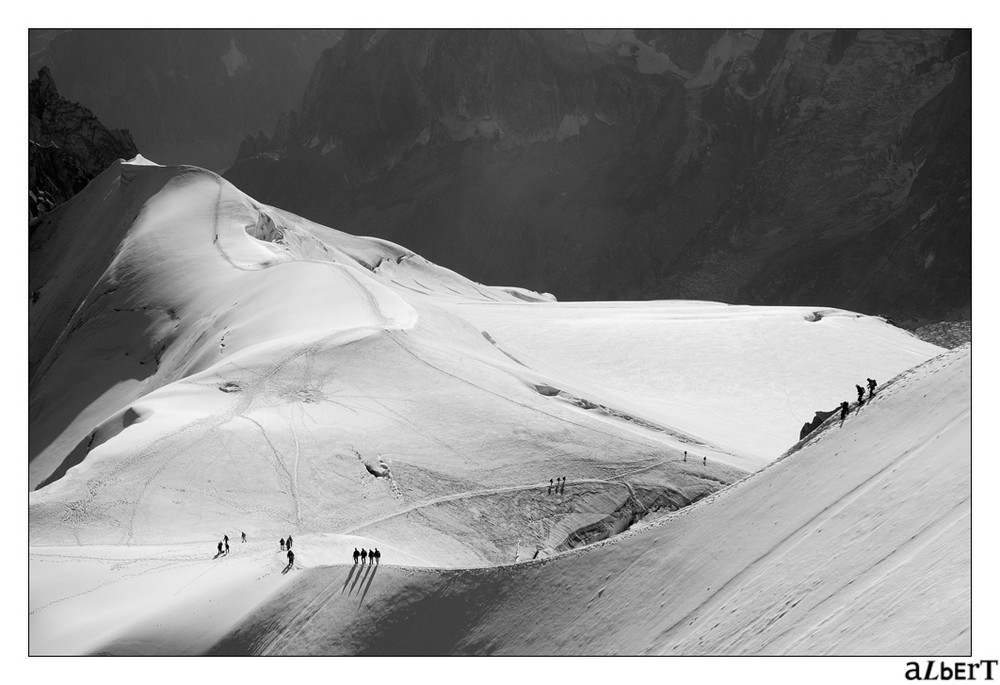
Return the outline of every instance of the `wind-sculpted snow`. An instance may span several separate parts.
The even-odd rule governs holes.
[[[297,654],[853,654],[956,654],[970,651],[970,357],[967,345],[899,376],[844,425],[829,424],[811,445],[749,478],[667,518],[604,543],[542,561],[487,569],[441,571],[392,566],[367,569],[345,565],[312,569],[249,616],[215,646],[214,653]]]
[[[518,568],[524,562],[564,559],[565,553],[680,511],[702,507],[723,488],[774,460],[794,444],[803,420],[852,396],[854,384],[871,375],[883,382],[940,351],[877,318],[818,308],[761,308],[678,302],[559,304],[543,293],[478,284],[385,240],[349,235],[255,201],[213,173],[192,167],[118,163],[41,223],[32,235],[30,286],[37,294],[30,313],[29,504],[32,580],[29,621],[32,653],[202,652],[220,640],[248,613],[287,589],[301,570],[345,563],[354,547],[380,548],[387,564],[429,569]],[[326,594],[306,600],[266,651],[328,651],[307,642],[309,617],[339,606]],[[351,597],[357,603],[387,591],[370,573]],[[216,543],[226,533],[233,543],[244,530],[253,541],[217,558]],[[295,537],[296,565],[285,571],[277,540]],[[190,613],[226,585],[227,607]],[[556,637],[552,650],[572,652],[571,640]],[[353,587],[338,576],[322,587]],[[158,596],[137,610],[135,596]]]
[[[854,385],[871,376],[883,381],[937,353],[941,349],[908,335],[881,319],[836,309],[742,306],[708,302],[671,302],[539,303],[528,308],[517,304],[457,304],[448,306],[488,332],[494,344],[523,363],[547,370],[549,383],[540,385],[538,393],[582,398],[594,406],[602,403],[649,425],[666,425],[687,435],[680,442],[699,442],[747,456],[743,466],[757,467],[777,457],[797,439],[801,425],[819,409],[831,409],[854,396]]]
[[[74,413],[110,414],[114,407],[164,385],[212,367],[261,344],[267,345],[284,338],[300,342],[337,333],[413,327],[417,317],[415,310],[349,258],[317,260],[297,255],[294,248],[254,239],[245,230],[265,214],[255,203],[216,175],[194,168],[158,168],[123,165],[108,191],[114,204],[124,185],[158,179],[150,198],[142,195],[132,199],[134,210],[119,208],[135,220],[122,231],[116,252],[79,307],[62,335],[45,356],[33,382],[34,425],[45,427],[32,436],[32,483],[39,482],[59,450],[79,436],[81,425],[64,435],[67,416],[60,422],[44,398],[51,393],[65,406],[65,377],[74,377]],[[68,259],[79,259],[87,265],[82,277],[67,284],[65,290],[86,285],[80,281],[96,273],[94,262],[107,255],[107,248],[93,249],[77,243]],[[104,228],[97,222],[77,226],[69,219],[55,225],[63,228],[46,248],[53,253],[70,233],[89,235]],[[46,287],[66,276],[63,260],[52,267],[50,280],[41,287],[46,298],[60,298],[65,291],[48,293]],[[133,388],[103,403],[99,397],[125,384]]]

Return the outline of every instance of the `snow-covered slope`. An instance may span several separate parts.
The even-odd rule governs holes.
[[[252,615],[215,647],[218,653],[306,654],[311,653],[410,654],[447,653],[532,654],[959,654],[971,651],[970,357],[969,346],[946,353],[902,375],[842,425],[833,420],[804,447],[745,480],[671,516],[617,538],[541,562],[469,571],[434,571],[392,566],[364,569],[345,565],[311,569]],[[143,640],[156,633],[148,626]]]
[[[202,650],[289,580],[273,556],[279,536],[294,535],[302,566],[341,563],[355,546],[380,547],[390,563],[439,568],[487,567],[551,555],[698,501],[769,462],[794,443],[800,426],[819,409],[831,409],[869,375],[883,381],[941,351],[876,318],[818,308],[756,308],[685,302],[559,304],[530,290],[481,286],[389,242],[344,234],[254,201],[217,175],[197,168],[118,163],[37,226],[31,238],[29,458],[32,652],[74,653],[100,649],[129,626],[170,615],[187,622],[184,606],[199,605],[203,622],[155,649]],[[206,609],[218,576],[254,585],[220,613]],[[242,530],[253,540],[225,560],[211,558],[224,532],[235,541]],[[129,600],[132,592],[164,595],[138,612]],[[550,493],[550,478],[567,477],[565,492]]]
[[[488,331],[504,348],[536,366],[587,388],[618,407],[659,423],[675,426],[704,441],[763,464],[776,458],[798,439],[800,428],[818,409],[829,409],[856,398],[855,383],[864,386],[867,376],[883,381],[934,353],[935,348],[888,325],[881,319],[829,308],[731,306],[716,302],[540,303],[529,308],[513,304],[456,303],[450,308]]]

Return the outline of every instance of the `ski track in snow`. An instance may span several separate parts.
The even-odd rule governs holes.
[[[224,186],[222,179],[218,177],[214,177],[218,187],[213,214],[213,223],[211,229],[213,236],[213,244],[222,258],[234,268],[243,271],[261,271],[264,267],[258,263],[254,268],[243,266],[236,264],[224,249],[220,243],[220,237],[218,229],[220,214],[221,202]]]
[[[651,439],[646,443],[623,435],[611,433],[586,424],[581,424],[563,416],[558,415],[527,404],[493,391],[454,374],[422,358],[400,341],[392,331],[388,331],[389,337],[402,349],[418,361],[427,366],[464,384],[468,385],[480,391],[533,412],[541,414],[569,424],[581,428],[618,440],[639,445],[646,449],[654,448],[662,449],[663,445]]]
[[[297,524],[301,522],[300,504],[295,479],[293,475],[288,469],[281,454],[270,439],[265,428],[257,421],[246,415],[241,415],[241,418],[251,422],[259,428],[273,455],[273,462],[284,475],[289,485],[290,492],[293,502],[296,519]]]
[[[144,479],[138,490],[123,536],[123,544],[132,545],[136,517],[145,494],[159,475],[184,452],[183,447],[192,441],[202,439],[202,434],[214,432],[218,428],[241,415],[260,426],[257,422],[244,415],[256,399],[258,389],[283,368],[303,355],[315,354],[329,340],[335,338],[334,334],[290,353],[251,379],[244,379],[245,385],[241,392],[235,393],[234,404],[224,412],[196,419],[173,432],[158,438],[143,448],[121,456],[106,474],[88,480],[86,484],[90,501],[95,497],[98,491],[119,479],[120,474],[127,472],[134,464],[158,453],[162,458],[162,463]],[[66,523],[71,523],[73,518],[70,514],[77,509],[70,503],[62,519]],[[298,497],[294,494],[298,514]]]
[[[921,556],[922,552],[944,534],[952,532],[953,528],[971,516],[970,498],[966,497],[958,501],[947,515],[926,525],[899,547],[891,550],[868,568],[831,592],[810,609],[810,614],[822,617],[805,626],[799,624],[791,626],[770,641],[767,645],[786,655],[796,646],[813,635],[831,621],[840,617],[848,606],[855,605],[862,595],[877,588],[883,580]],[[792,631],[799,633],[798,638],[791,635]],[[837,601],[831,605],[825,606],[833,600]],[[820,613],[821,606],[824,613]]]
[[[435,433],[433,428],[424,432],[419,419],[409,419],[405,410],[415,401],[412,396],[392,396],[392,392],[377,393],[342,378],[334,370],[324,371],[317,383],[314,369],[325,357],[331,345],[346,332],[343,329],[330,334],[328,330],[299,337],[290,350],[289,346],[267,351],[278,358],[270,357],[244,368],[231,361],[228,366],[220,365],[197,380],[183,377],[163,385],[159,389],[186,383],[188,386],[216,387],[220,379],[210,375],[216,369],[232,370],[237,392],[228,394],[228,401],[215,399],[211,413],[189,420],[191,414],[180,414],[167,422],[170,432],[154,438],[145,445],[125,440],[123,448],[110,447],[95,458],[81,463],[84,466],[62,484],[70,484],[66,490],[46,499],[44,493],[37,496],[43,505],[54,509],[44,514],[54,523],[57,516],[68,533],[82,547],[93,522],[93,529],[117,539],[124,548],[133,546],[134,538],[149,534],[151,526],[156,526],[155,512],[145,511],[161,500],[167,490],[184,490],[176,486],[176,478],[217,473],[219,467],[240,468],[236,461],[237,450],[248,437],[257,443],[256,431],[245,426],[236,432],[225,425],[240,417],[258,427],[268,447],[259,463],[267,471],[269,462],[277,477],[268,476],[268,487],[280,487],[282,481],[287,481],[297,526],[301,527],[303,500],[309,515],[315,504],[307,496],[304,501],[299,490],[299,469],[304,445],[300,443],[295,421],[302,421],[300,428],[305,434],[304,476],[313,464],[309,461],[310,447],[320,443],[310,433],[306,417],[316,426],[324,425],[308,412],[305,403],[328,402],[361,417],[360,426],[370,413],[391,425],[397,425],[432,444],[432,451],[439,452],[438,447],[465,461],[469,458],[450,444],[460,433]],[[626,489],[629,498],[642,505],[629,479],[639,473],[665,467],[666,474],[673,473],[667,465],[682,462],[675,443],[667,437],[686,442],[686,434],[599,403],[600,412],[590,412],[586,407],[593,404],[586,386],[572,391],[583,393],[585,397],[574,397],[569,392],[555,388],[562,396],[556,405],[528,393],[520,394],[507,386],[492,387],[486,375],[479,376],[468,370],[463,358],[448,355],[457,351],[446,343],[439,348],[438,340],[445,340],[449,330],[444,325],[441,330],[446,332],[432,331],[437,337],[420,338],[419,335],[403,335],[393,328],[398,312],[393,298],[406,293],[388,288],[388,283],[366,272],[364,257],[355,257],[354,254],[370,255],[372,247],[359,247],[345,252],[350,258],[346,264],[322,259],[297,259],[296,262],[323,264],[335,274],[337,288],[346,285],[342,292],[363,310],[364,321],[372,323],[359,329],[385,335],[415,361],[433,370],[432,380],[448,385],[447,376],[462,385],[445,389],[453,392],[452,400],[479,401],[492,408],[506,408],[505,415],[520,416],[526,423],[535,421],[540,414],[550,419],[543,423],[555,431],[572,431],[594,453],[617,451],[622,459],[587,457],[574,462],[575,455],[554,447],[548,456],[554,464],[560,460],[581,464],[579,475],[597,475],[598,478],[573,478],[572,484],[603,484],[610,488],[587,488],[588,494],[599,493],[601,496],[618,501],[618,485]],[[714,592],[696,600],[701,602],[660,633],[657,647],[667,651],[710,649],[719,642],[719,634],[735,628],[730,624],[717,631],[721,616],[726,616],[730,608],[746,602],[742,594],[751,585],[763,586],[774,578],[768,575],[777,568],[794,567],[794,562],[813,550],[807,544],[823,527],[836,525],[833,520],[849,514],[860,498],[874,495],[873,491],[891,481],[893,472],[931,448],[935,439],[910,447],[859,482],[857,477],[843,484],[841,495],[831,488],[827,492],[831,497],[823,502],[826,506],[817,513],[815,504],[803,510],[809,519],[798,525],[798,517],[788,527],[795,530],[779,529],[781,532],[744,554],[739,567],[727,569],[719,579],[726,581]],[[864,566],[834,579],[809,598],[812,603],[807,615],[779,633],[778,629],[785,626],[774,625],[802,600],[786,603],[783,610],[775,603],[775,616],[759,617],[748,625],[746,634],[737,635],[737,644],[765,642],[759,649],[774,649],[782,652],[811,647],[815,636],[832,631],[844,614],[846,607],[859,605],[895,574],[903,570],[942,537],[956,533],[970,516],[968,496],[954,503],[945,513],[932,520],[922,520],[919,529],[908,539],[866,559]],[[211,185],[198,185],[195,198],[200,259],[208,255],[212,267],[230,277],[248,278],[228,271],[227,265],[244,272],[255,272],[288,262],[292,250],[257,239],[251,233],[254,224],[243,222],[243,233],[239,233],[237,217],[245,217],[244,196],[217,175],[212,174],[217,186],[211,210]],[[70,555],[30,551],[31,559],[51,564],[66,564],[87,558],[90,562],[81,568],[94,575],[65,587],[72,592],[85,582],[97,583],[95,587],[65,597],[54,599],[28,612],[33,617],[54,605],[114,586],[116,584],[205,562],[206,555],[179,553],[177,549],[147,553],[146,547],[128,550],[132,557]],[[728,498],[752,479],[765,477],[767,469],[808,444],[819,443],[832,434],[827,431],[838,423],[836,415],[832,416],[807,439],[801,441],[781,458],[702,499],[651,522],[643,522],[624,533],[546,558],[450,569],[429,564],[428,568],[397,565],[390,566],[415,573],[437,574],[447,580],[447,573],[511,574],[511,566],[541,566],[570,554],[583,555],[642,533],[642,531],[703,509],[718,498]],[[311,623],[317,631],[321,626],[312,620],[337,596],[335,589],[341,578],[338,574],[288,619],[278,618],[283,623],[267,635],[259,638],[260,643],[270,640],[259,652],[273,655],[297,648],[297,642]],[[546,483],[516,484],[440,495],[340,530],[336,535],[349,535],[430,507],[453,502],[546,488]],[[428,292],[420,293],[418,289],[391,279],[398,287],[420,294],[420,299],[408,295],[413,305],[426,300],[432,304],[474,297],[476,291],[483,299],[497,302],[497,291],[486,292],[478,284],[465,284],[458,276],[428,281],[435,285],[432,289],[410,276],[412,283]],[[74,330],[73,323],[84,323],[85,317],[96,317],[102,314],[96,304],[113,290],[94,296],[104,276],[94,283],[35,372],[39,378],[47,368],[45,365]],[[775,371],[781,374],[780,383],[790,415],[794,415],[789,389],[795,390],[795,375],[782,362],[760,319],[754,322],[756,332],[770,352],[773,397],[771,401],[780,407]],[[237,501],[240,496],[236,491],[223,489],[218,480],[203,484],[202,496],[234,511],[262,511]],[[182,574],[184,581],[172,596],[189,595],[191,586],[214,571],[216,575],[208,577],[208,585],[220,580],[217,569],[221,564],[211,564],[203,571],[198,567],[189,572],[194,576]],[[206,439],[222,442],[223,456],[204,453],[205,461],[219,461],[208,468],[188,453],[196,453],[195,444]],[[352,570],[343,588],[353,579],[350,595],[360,582],[362,603],[378,567],[369,567],[362,574]],[[890,397],[897,391],[897,382],[916,373],[917,365],[886,383],[864,406],[867,409],[877,398]],[[357,394],[349,397],[353,402],[338,402],[322,392],[335,378]],[[478,472],[490,476],[480,481],[483,485],[510,482],[518,477],[509,471],[517,467],[504,465],[500,476],[487,467]],[[512,366],[496,355],[474,357],[476,365],[513,374]],[[694,471],[683,471],[685,477],[722,483],[719,470],[707,469],[707,473],[699,473],[696,457],[692,464]],[[290,219],[289,237],[301,241],[303,232],[329,253],[325,244]],[[281,370],[303,358],[301,377],[280,376]],[[283,496],[274,499],[274,506],[267,505],[266,510],[286,515],[288,502]],[[481,331],[497,351],[524,367],[530,368],[499,345],[485,331]],[[389,487],[401,506],[404,503],[399,487],[388,469],[383,476],[388,478]],[[185,359],[197,341],[169,350],[172,357]],[[201,244],[210,212],[214,251]],[[971,416],[971,409],[951,421],[937,433],[943,434]],[[387,354],[410,370],[418,368],[403,355]],[[290,455],[288,442],[282,442],[285,418],[295,452]],[[517,406],[520,410],[510,410],[506,405],[477,396],[478,392]],[[258,211],[257,225],[268,215],[254,203],[251,208]],[[68,615],[77,605],[70,604],[54,613]],[[501,234],[494,232],[490,250],[496,249]],[[890,338],[876,338],[876,342],[888,348]],[[65,578],[48,567],[45,569],[53,578]],[[644,456],[654,453],[679,455],[670,459],[665,456]],[[352,566],[348,563],[327,565],[326,568]],[[446,488],[426,488],[426,495]],[[305,254],[320,255],[314,246]],[[211,255],[217,252],[226,264],[221,263]],[[66,566],[54,566],[54,570],[65,573]],[[762,316],[783,316],[778,310]],[[228,326],[219,343],[224,347]],[[274,414],[264,414],[267,409],[279,408]],[[425,560],[407,551],[410,559]],[[283,445],[284,455],[271,438]],[[273,574],[266,569],[258,579]],[[39,594],[39,602],[52,597]],[[245,331],[233,337],[250,337]],[[695,646],[695,637],[706,638],[704,644],[700,638]],[[567,381],[576,378],[568,372]],[[852,413],[857,415],[861,407],[856,407]],[[567,383],[566,387],[575,388],[575,383]],[[642,460],[635,446],[641,447]],[[532,526],[543,527],[535,520]],[[229,252],[222,246],[224,238]],[[42,617],[41,622],[49,621],[49,617]],[[945,503],[935,511],[943,511]],[[766,354],[762,366],[767,366]],[[340,391],[330,391],[335,397]],[[221,199],[227,198],[225,208]],[[792,554],[800,547],[798,556]],[[324,277],[325,270],[317,270]],[[392,407],[403,407],[400,412]],[[282,408],[291,405],[287,412]]]
[[[388,413],[380,415],[387,419],[391,416],[397,421],[415,434],[428,441],[434,443],[450,452],[456,456],[461,458],[462,454],[456,449],[433,434],[426,433],[418,428],[414,423],[398,412],[376,398],[370,394],[364,393],[363,389],[352,383],[341,378],[342,382],[351,387],[358,392],[360,398],[377,405]],[[372,412],[378,414],[379,412],[369,409]]]
[[[300,610],[290,618],[267,645],[257,653],[261,655],[268,655],[276,652],[279,642],[283,642],[282,648],[292,642],[305,628],[308,624],[329,602],[336,594],[330,590],[339,582],[339,577],[335,576],[331,582]]]
[[[684,463],[680,457],[670,458],[663,457],[654,463],[621,472],[610,477],[610,480],[623,479],[626,477],[658,467],[666,464],[675,462],[680,463]]]
[[[543,482],[523,485],[517,485],[463,492],[439,497],[417,503],[408,507],[358,525],[339,531],[343,534],[352,534],[369,527],[423,508],[431,507],[442,503],[503,493],[546,488],[547,484]],[[573,484],[590,483],[599,483],[625,487],[633,497],[634,492],[629,484],[617,481],[581,478],[572,480]]]
[[[183,566],[204,562],[204,556],[192,556],[170,560],[160,566],[142,569],[133,573],[124,573],[120,576],[112,578],[84,591],[58,598],[29,611],[29,616],[35,615],[46,609],[63,602],[85,596],[109,586],[136,578],[160,573]],[[38,558],[46,558],[61,557],[72,561],[83,559],[110,562],[120,562],[120,566],[127,566],[152,559],[122,559],[115,557],[56,555],[52,554],[31,552],[31,556]],[[198,575],[196,579],[201,577],[204,573]],[[214,566],[207,570],[212,570]]]
[[[301,514],[298,493],[298,469],[300,457],[300,447],[296,431],[294,425],[294,416],[289,419],[289,427],[291,431],[294,443],[295,451],[293,463],[292,477],[291,481],[296,505],[296,524],[301,527]]]
[[[753,583],[768,572],[770,565],[787,554],[833,518],[846,510],[863,495],[889,478],[895,469],[917,456],[934,443],[932,439],[894,459],[874,474],[855,486],[793,531],[775,545],[745,567],[691,611],[660,634],[658,641],[663,644],[683,626],[687,634],[704,635],[710,628],[707,623],[718,618],[717,610],[726,604],[746,586]],[[947,424],[938,434],[945,433],[953,426],[969,417],[972,410],[968,410]],[[676,653],[677,644],[670,644],[661,649],[660,654]]]

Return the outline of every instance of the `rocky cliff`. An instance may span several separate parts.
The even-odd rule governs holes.
[[[228,179],[258,198],[344,230],[388,238],[483,282],[523,285],[565,299],[694,298],[753,303],[828,305],[891,316],[901,323],[968,316],[971,292],[971,33],[951,30],[852,30],[450,31],[351,31],[319,59],[298,109],[284,117],[272,134],[246,139]]]
[[[145,156],[161,164],[190,164],[221,171],[233,160],[243,137],[265,130],[271,132],[281,113],[297,105],[317,57],[341,37],[343,30],[127,29],[29,30],[29,67],[35,70],[47,65],[58,80],[66,98],[87,103],[101,120],[112,126],[129,128]]]
[[[136,156],[137,150],[127,130],[108,130],[88,109],[59,95],[49,69],[43,68],[29,85],[29,217],[34,218],[62,203],[84,188],[88,182],[119,158],[129,159]]]

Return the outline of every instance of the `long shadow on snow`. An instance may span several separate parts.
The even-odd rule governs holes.
[[[350,595],[354,593],[354,590],[360,580],[363,583],[364,578],[367,576],[369,567],[365,565],[361,574],[360,572],[355,578],[348,593]]]
[[[352,565],[342,588],[341,593],[343,593],[347,588],[347,586],[350,582],[354,574],[358,567],[357,564]]]
[[[361,595],[358,607],[360,608],[363,603],[369,589],[376,574],[377,568],[372,566],[370,577],[369,575],[367,583],[364,588],[364,589],[361,593]]]

